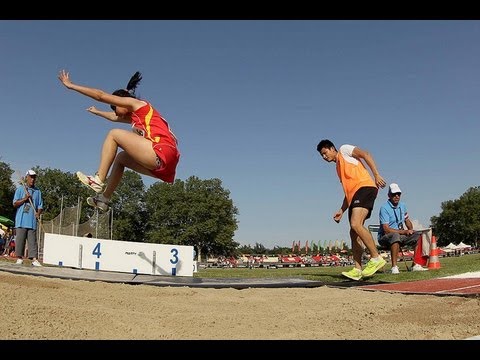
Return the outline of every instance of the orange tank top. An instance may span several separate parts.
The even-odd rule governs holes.
[[[356,191],[362,187],[376,187],[375,182],[370,174],[362,162],[352,156],[352,153],[355,146],[349,145],[342,145],[339,149],[336,164],[337,173],[341,183],[349,206]]]

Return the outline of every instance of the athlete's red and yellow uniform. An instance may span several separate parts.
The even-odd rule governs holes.
[[[161,165],[158,169],[151,170],[152,175],[168,183],[173,183],[176,172],[176,167],[180,157],[180,153],[177,147],[177,139],[170,129],[169,125],[159,112],[154,109],[148,101],[144,106],[131,113],[131,125],[133,130],[139,134],[152,142],[152,147],[158,157],[161,161]]]

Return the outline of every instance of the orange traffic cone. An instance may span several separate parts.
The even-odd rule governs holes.
[[[436,241],[436,237],[432,235],[432,237],[430,249],[430,254],[429,258],[428,269],[440,269],[440,264],[438,254],[439,256],[439,250],[437,247]]]
[[[429,256],[422,256],[422,251],[423,253],[422,246],[422,242],[423,238],[422,237],[426,235],[420,235],[418,239],[416,247],[414,253],[414,263],[417,264],[421,265],[423,267],[427,265],[429,258]]]

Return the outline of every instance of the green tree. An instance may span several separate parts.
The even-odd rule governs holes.
[[[238,248],[237,250],[239,254],[252,255],[254,254],[254,250],[252,249],[251,245],[243,245],[239,247]]]
[[[480,187],[471,187],[465,193],[461,195],[459,199],[442,202],[441,207],[442,211],[438,216],[434,216],[430,219],[434,233],[438,239],[438,245],[443,246],[447,245],[451,242],[458,242],[462,241],[466,244],[477,246],[480,233]]]
[[[185,245],[191,245],[195,247],[199,260],[203,254],[232,256],[239,244],[232,240],[237,226],[236,216],[238,211],[230,197],[230,192],[222,187],[221,179],[202,180],[197,177],[193,176],[184,181],[177,179],[173,184],[169,184],[161,182],[153,184],[147,191],[145,200],[148,216],[148,220],[146,236],[149,242]]]
[[[143,242],[145,235],[146,212],[145,207],[145,186],[140,175],[134,171],[126,170],[123,175],[122,180],[112,197],[113,223],[113,239],[138,242]]]
[[[256,242],[254,248],[253,246],[253,251],[255,255],[263,255],[267,253],[267,250],[264,245],[261,244]]]
[[[288,255],[292,253],[291,248],[292,247],[285,247],[273,246],[275,247],[271,250],[270,254],[275,255]]]
[[[15,190],[15,185],[11,178],[14,172],[11,168],[9,164],[0,161],[0,216],[4,216],[14,221],[15,215],[15,210],[12,203]]]
[[[86,204],[86,197],[92,196],[91,191],[80,183],[74,174],[56,169],[34,167],[33,170],[38,174],[36,185],[42,192],[44,205],[43,220],[47,221],[51,220],[60,214],[61,209],[78,205],[79,198],[82,203],[82,210],[80,221],[81,223],[94,214],[94,210]]]

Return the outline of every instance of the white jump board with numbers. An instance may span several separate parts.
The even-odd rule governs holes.
[[[177,276],[193,276],[194,266],[194,251],[193,246],[187,246],[133,242],[91,238],[46,233],[44,240],[43,260],[45,264],[102,271],[113,271],[140,274]]]

